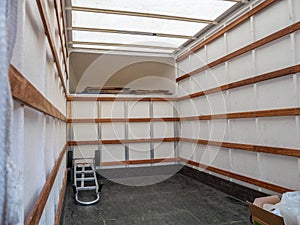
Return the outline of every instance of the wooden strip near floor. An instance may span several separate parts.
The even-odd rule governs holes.
[[[154,102],[161,101],[166,101],[170,102],[178,100],[177,99],[176,97],[172,98],[154,97],[86,97],[72,96],[68,96],[67,99],[67,101],[150,101]]]
[[[298,108],[290,108],[282,109],[262,110],[258,111],[240,112],[222,114],[208,115],[195,116],[187,117],[182,117],[181,116],[180,121],[190,121],[205,120],[226,119],[231,119],[252,118],[265,117],[286,116],[295,116],[300,115],[300,107]]]
[[[54,38],[52,36],[51,27],[48,20],[47,15],[44,4],[44,1],[40,0],[36,0],[36,1],[39,11],[44,28],[47,39],[56,65],[58,73],[65,95],[67,95],[67,91],[64,79],[63,74],[61,67],[59,58],[55,44]]]
[[[62,211],[63,204],[66,190],[67,179],[67,175],[68,171],[67,168],[64,173],[64,178],[62,187],[60,192],[59,201],[56,212],[55,219],[55,223],[53,224],[58,225],[60,224],[60,220]]]
[[[106,118],[88,119],[68,119],[67,122],[70,123],[105,123],[124,122],[174,122],[179,121],[179,118],[175,118],[170,117],[166,118]]]
[[[59,0],[54,0],[54,6],[56,17],[57,24],[58,28],[59,37],[62,50],[61,48],[61,50],[63,58],[64,65],[65,69],[66,77],[68,80],[69,74],[68,76],[67,63],[64,47],[65,47],[63,41],[63,35],[61,29],[60,17],[59,12],[58,4],[57,1]],[[63,10],[62,7],[61,10]]]
[[[235,173],[224,170],[214,167],[196,162],[191,160],[188,160],[181,158],[178,160],[183,163],[191,165],[209,171],[225,176],[238,180],[267,189],[281,194],[286,192],[293,191],[293,190],[288,188],[266,182]]]
[[[198,92],[184,96],[178,98],[178,101],[195,98],[206,95],[236,88],[248,85],[257,83],[276,78],[294,74],[300,72],[300,64],[297,64],[297,65],[285,68],[271,72],[260,75],[242,80],[234,82],[217,87],[213,88],[203,91]]]
[[[67,145],[66,143],[58,157],[52,170],[48,176],[46,181],[29,215],[26,220],[25,225],[38,225],[43,212],[54,183],[62,161],[67,150]]]
[[[223,142],[209,140],[199,139],[184,138],[180,138],[180,141],[185,142],[195,143],[203,145],[215,146],[233,149],[243,150],[247,151],[256,152],[266,153],[280,155],[296,157],[300,157],[300,149],[285,148],[268,146],[256,145],[239,143]]]
[[[13,98],[37,110],[55,118],[59,119],[63,121],[66,121],[66,117],[54,106],[28,81],[13,65],[11,65],[8,74],[10,82],[11,90]]]
[[[300,22],[298,22],[294,24],[287,27],[268,36],[250,44],[225,56],[218,59],[189,73],[177,78],[175,82],[179,82],[197,74],[208,69],[212,68],[216,66],[232,59],[243,54],[262,46],[274,41],[285,36],[294,32],[300,29]]]
[[[159,163],[173,162],[177,162],[180,160],[177,158],[161,158],[157,159],[153,159],[135,160],[121,161],[103,162],[102,161],[101,166],[110,166],[127,165],[133,165],[142,164]]]
[[[99,140],[81,141],[69,141],[68,144],[70,146],[89,145],[99,145],[104,144],[102,145],[109,144],[123,144],[134,143],[138,143],[163,142],[174,142],[179,141],[179,138],[173,137],[175,138],[162,138],[144,139],[132,139],[124,140],[126,139],[118,140]]]
[[[181,61],[190,55],[196,52],[202,48],[206,45],[214,41],[220,37],[225,33],[231,30],[244,22],[252,16],[259,12],[260,12],[268,7],[272,4],[279,1],[275,0],[267,0],[262,3],[240,17],[217,32],[205,40],[194,47],[189,51],[180,56],[176,59],[176,62],[180,62]]]

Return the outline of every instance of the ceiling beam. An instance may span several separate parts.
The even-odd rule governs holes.
[[[72,50],[70,51],[74,52],[78,51],[81,52],[85,51],[86,52],[93,52],[94,54],[95,50],[97,52],[106,53],[110,52],[111,53],[119,53],[117,54],[124,53],[128,53],[132,54],[133,53],[142,54],[142,56],[145,56],[145,54],[158,54],[161,56],[166,56],[170,57],[172,53],[167,52],[163,52],[147,51],[142,51],[131,49],[126,50],[118,49],[110,49],[92,48],[76,47],[72,47]]]
[[[174,50],[179,49],[175,47],[157,46],[146,45],[132,44],[115,43],[97,42],[89,42],[77,41],[73,41],[68,43],[72,45],[75,44],[85,45],[89,45],[96,46],[94,45],[107,46],[111,46],[128,47],[142,48],[157,49]]]
[[[81,31],[95,32],[112,33],[124,34],[139,35],[152,36],[163,37],[172,38],[187,39],[191,39],[192,37],[193,36],[179,35],[175,34],[159,33],[146,32],[138,31],[121,30],[111,29],[94,28],[86,27],[70,27],[72,28],[68,28],[68,30]]]
[[[224,1],[228,1],[240,3],[247,3],[251,0],[222,0]]]
[[[146,13],[138,12],[127,11],[119,10],[114,10],[97,8],[83,7],[75,6],[70,7],[72,8],[66,8],[75,11],[89,12],[98,13],[108,14],[123,15],[132,16],[143,17],[160,19],[173,20],[189,22],[201,23],[212,24],[217,24],[217,22],[210,20],[194,18],[184,17],[167,15],[159,14]]]

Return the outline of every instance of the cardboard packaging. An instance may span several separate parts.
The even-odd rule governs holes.
[[[280,202],[280,198],[278,196],[274,195],[275,196],[270,196],[266,197],[256,198],[253,203],[248,202],[248,203],[252,217],[253,225],[284,225],[284,221],[283,218],[270,212],[263,209],[263,205],[267,203],[270,204],[275,204],[279,202]]]

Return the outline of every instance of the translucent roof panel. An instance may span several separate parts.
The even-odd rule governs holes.
[[[134,50],[138,49],[142,51],[149,52],[157,51],[168,52],[177,50],[185,43],[210,24],[217,24],[216,19],[236,4],[240,4],[233,1],[219,0],[70,0],[72,5],[72,21],[68,21],[72,30],[69,41],[72,46],[81,45],[81,48],[89,48],[93,45],[110,47],[114,49],[117,46],[126,44],[126,47],[122,46],[123,49]]]
[[[97,13],[86,12],[74,11],[72,15],[72,27],[86,27],[90,28],[111,29],[134,31],[146,32],[157,33],[176,34],[183,35],[192,36],[200,30],[204,28],[207,24],[202,23],[188,22],[171,20],[141,17],[121,15],[117,15]]]
[[[184,43],[187,39],[180,39],[163,37],[151,36],[133,35],[135,36],[128,34],[123,34],[103,33],[99,32],[77,31],[73,31],[73,42],[81,42],[110,43],[131,44],[142,45],[157,46],[166,47],[170,47],[175,49]]]
[[[185,17],[190,17],[204,19],[213,20],[228,9],[236,3],[234,2],[218,0],[72,0],[73,6],[78,6],[85,7],[106,9],[119,10],[148,13],[160,14],[173,15]]]

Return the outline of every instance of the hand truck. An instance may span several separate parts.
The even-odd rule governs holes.
[[[90,205],[95,203],[99,201],[100,197],[100,193],[102,186],[102,184],[99,188],[99,186],[96,174],[95,165],[95,159],[93,158],[74,158],[73,161],[73,187],[75,195],[75,201],[83,205]],[[84,192],[88,192],[89,198],[88,200],[84,199],[82,196],[80,197],[83,193]],[[91,195],[92,192],[92,196]]]

